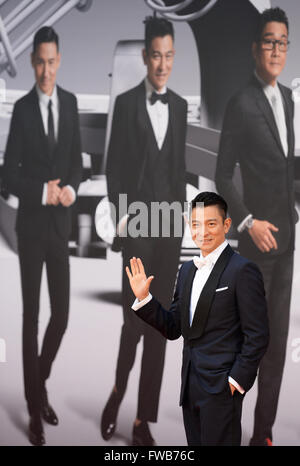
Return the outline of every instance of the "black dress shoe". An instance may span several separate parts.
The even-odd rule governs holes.
[[[55,426],[59,424],[58,418],[55,412],[49,403],[48,400],[47,390],[44,388],[42,389],[41,398],[41,414],[43,419],[49,424]]]
[[[101,433],[104,440],[109,440],[113,435],[115,431],[116,427],[116,421],[120,404],[119,398],[116,392],[113,390],[107,402],[102,414],[101,423]]]
[[[155,441],[152,436],[147,422],[146,421],[142,421],[138,426],[134,425],[132,435],[132,445],[135,446],[152,446],[156,445]]]
[[[34,415],[30,417],[30,419],[28,433],[28,437],[31,444],[35,446],[42,446],[46,444],[43,428],[41,419],[39,415]]]

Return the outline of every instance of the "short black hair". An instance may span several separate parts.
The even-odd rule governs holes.
[[[157,37],[163,37],[170,34],[174,42],[174,31],[173,24],[169,21],[163,18],[154,17],[150,16],[144,20],[145,26],[145,47],[147,54],[151,46],[152,40]]]
[[[286,14],[285,11],[278,7],[274,8],[271,8],[264,10],[260,16],[259,21],[256,32],[255,38],[255,42],[257,43],[261,40],[263,31],[267,23],[271,22],[275,22],[284,23],[287,28],[288,33],[289,31],[289,22]]]
[[[226,202],[223,197],[222,197],[218,194],[214,192],[201,192],[191,201],[190,208],[190,214],[194,208],[198,206],[199,203],[203,203],[204,207],[211,206],[217,206],[223,218],[223,221],[227,218],[228,206]]]
[[[33,46],[33,54],[35,54],[37,50],[39,45],[42,43],[50,43],[52,42],[56,44],[58,52],[59,50],[59,39],[58,35],[52,27],[45,26],[40,29],[37,32],[34,37]]]

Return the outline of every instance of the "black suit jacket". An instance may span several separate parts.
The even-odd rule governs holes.
[[[149,134],[147,121],[149,118],[146,107],[145,84],[143,80],[138,86],[118,96],[115,103],[110,141],[107,162],[107,179],[109,200],[117,208],[117,223],[126,212],[119,213],[119,194],[123,193],[128,195],[128,204],[139,200],[139,194],[143,186],[143,182],[147,174],[145,170],[149,153]],[[185,202],[185,145],[187,121],[187,102],[168,88],[169,100],[169,115],[172,131],[172,163],[170,167],[174,200]]]
[[[19,198],[19,207],[16,227],[18,235],[24,235],[32,237],[41,237],[47,230],[50,221],[54,221],[57,232],[62,237],[67,238],[71,230],[71,214],[70,209],[61,206],[42,206],[42,195],[44,183],[56,179],[61,179],[60,186],[71,185],[77,193],[81,178],[82,163],[77,102],[75,96],[57,86],[59,105],[59,123],[58,140],[53,156],[49,157],[47,142],[40,110],[38,97],[35,86],[31,91],[17,102],[14,107],[5,155],[4,172],[4,182],[8,191]]]
[[[197,269],[192,261],[184,263],[180,270],[173,300],[170,310],[165,310],[154,297],[149,303],[136,312],[138,316],[161,332],[168,339],[175,340],[182,335],[184,339],[182,374],[182,382],[180,402],[182,404],[189,369],[191,364],[199,376],[199,383],[208,393],[218,393],[222,391],[228,382],[228,375],[236,380],[246,391],[250,389],[254,382],[260,360],[265,352],[268,344],[268,327],[267,310],[262,276],[256,265],[233,251],[228,245],[216,263],[203,289],[199,299],[191,327],[189,323],[189,313],[192,285],[195,274]]]
[[[297,216],[294,206],[294,134],[293,126],[294,106],[290,89],[278,84],[283,97],[288,135],[288,158],[284,154],[273,112],[260,84],[254,76],[246,88],[236,94],[229,102],[225,115],[218,156],[216,174],[216,185],[219,192],[228,202],[230,213],[236,226],[250,213],[256,218],[262,220],[267,220],[279,228],[279,233],[273,233],[278,243],[278,251],[272,249],[269,254],[281,254],[289,248],[294,248],[295,224]],[[246,230],[241,236],[240,242],[243,252],[247,251],[253,257],[262,255]],[[233,174],[236,163],[240,164],[243,186],[243,196],[238,192],[232,181]]]

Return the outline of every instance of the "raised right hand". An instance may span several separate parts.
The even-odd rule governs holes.
[[[277,232],[280,230],[276,226],[267,221],[265,221],[254,219],[254,222],[252,228],[248,229],[249,234],[256,245],[261,252],[268,252],[272,249],[278,249],[278,246],[276,240],[273,235],[271,231]]]
[[[133,292],[138,300],[141,301],[147,297],[149,293],[150,285],[155,276],[147,277],[145,273],[144,267],[142,262],[140,258],[136,259],[134,256],[130,261],[131,271],[127,265],[126,268],[126,272],[129,279],[130,285]]]

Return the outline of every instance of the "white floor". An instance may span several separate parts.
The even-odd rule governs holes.
[[[51,402],[59,415],[60,423],[57,427],[45,426],[47,445],[92,445],[121,446],[130,445],[132,423],[135,418],[141,347],[138,352],[135,366],[130,377],[129,386],[119,414],[117,432],[109,443],[104,442],[99,431],[100,416],[113,384],[122,318],[120,302],[121,280],[121,260],[119,255],[109,252],[107,260],[71,258],[72,289],[70,322],[48,386]],[[0,445],[28,445],[26,433],[28,419],[23,394],[21,343],[22,307],[18,261],[0,237],[0,339],[6,343],[6,363],[0,363]],[[274,430],[274,444],[279,445],[300,445],[300,407],[299,392],[300,370],[300,316],[299,312],[300,260],[300,247],[296,252],[292,307],[292,315],[285,372],[276,424]],[[158,423],[152,425],[151,429],[158,445],[171,446],[186,445],[181,413],[178,403],[179,395],[182,340],[174,342],[168,342],[165,369],[161,397]],[[255,386],[246,396],[243,417],[243,445],[247,445],[251,435],[256,390]],[[41,337],[50,314],[46,284],[44,276],[41,297],[40,332]],[[299,350],[292,345],[297,343]]]

